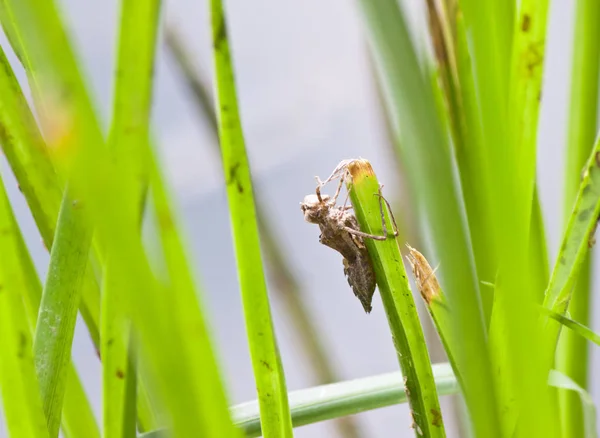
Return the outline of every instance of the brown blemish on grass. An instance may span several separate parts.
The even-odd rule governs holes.
[[[272,371],[273,371],[272,368],[267,361],[263,360],[260,361],[261,363],[267,370]]]
[[[408,259],[412,268],[417,286],[423,298],[427,304],[430,304],[432,300],[439,296],[440,292],[440,287],[434,271],[431,267],[426,259],[419,251],[407,244],[409,251]]]
[[[19,359],[25,358],[25,354],[27,346],[27,337],[25,333],[23,332],[19,332],[19,342],[17,355]]]
[[[432,417],[431,424],[436,427],[441,427],[443,423],[442,421],[442,417],[441,412],[437,409],[433,408],[429,410],[431,411]]]
[[[592,230],[588,239],[588,246],[590,249],[595,245],[596,241],[595,235],[599,224],[600,222],[600,217],[599,217],[596,222]]]
[[[228,185],[232,184],[236,184],[236,186],[238,193],[243,193],[244,189],[239,176],[239,171],[241,164],[242,163],[236,162],[236,163],[229,167],[228,178],[226,182]]]
[[[222,16],[220,18],[219,24],[214,35],[213,40],[213,45],[214,49],[219,50],[223,42],[227,41],[227,29],[224,15]]]
[[[584,222],[588,220],[593,212],[595,208],[591,207],[590,208],[580,211],[577,217],[577,218],[580,222]]]
[[[350,161],[347,166],[348,171],[350,174],[354,183],[359,183],[362,179],[371,177],[375,176],[373,169],[369,161],[364,159],[359,158],[354,160]]]
[[[596,166],[600,167],[600,151],[599,151],[595,153],[595,158]]]
[[[523,32],[527,32],[530,30],[531,26],[531,18],[529,15],[525,14],[523,17],[521,24],[521,29]]]
[[[116,373],[116,377],[120,379],[124,379],[125,375],[125,374],[122,370],[118,369],[117,369]]]

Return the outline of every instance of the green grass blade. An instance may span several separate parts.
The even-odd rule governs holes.
[[[211,0],[212,37],[217,94],[219,132],[235,248],[246,326],[258,396],[261,406],[261,417],[263,434],[267,438],[279,437],[284,438],[293,436],[286,391],[285,378],[277,345],[270,311],[265,279],[263,272],[251,178],[239,114],[227,33],[227,27],[222,2],[218,0]]]
[[[422,329],[405,271],[397,240],[390,236],[389,240],[379,241],[368,239],[364,240],[374,265],[377,282],[402,371],[405,377],[406,390],[409,395],[409,400],[416,433],[429,437],[445,437],[445,432],[431,367],[430,360]],[[379,184],[370,164],[367,160],[352,160],[348,165],[348,171],[352,179],[347,184],[355,214],[363,232],[373,235],[383,235],[379,198],[375,195],[379,193]],[[389,215],[385,208],[387,229],[393,230]]]
[[[521,164],[522,180],[528,187],[533,199],[530,236],[531,242],[538,245],[530,247],[530,260],[535,299],[539,301],[547,281],[544,267],[547,262],[545,248],[540,246],[544,240],[543,221],[536,191],[535,171],[538,122],[542,91],[542,85],[549,0],[525,0],[520,3],[518,23],[515,33],[512,60],[511,83],[509,107],[513,118],[513,139],[516,154],[514,159]]]
[[[547,242],[542,210],[541,210],[537,185],[534,189],[534,196],[532,208],[530,243],[530,251],[532,255],[530,258],[531,264],[531,268],[534,272],[532,276],[534,289],[539,297],[538,300],[543,300],[543,294],[548,283],[549,279],[549,262],[547,246]]]
[[[527,0],[520,2],[510,68],[507,109],[504,120],[501,112],[493,112],[495,105],[489,100],[481,103],[482,110],[491,116],[484,125],[487,139],[501,140],[492,143],[489,164],[494,183],[492,193],[496,208],[494,215],[497,219],[496,236],[500,258],[499,278],[497,282],[491,345],[498,368],[497,384],[501,404],[506,407],[503,411],[504,432],[509,434],[514,426],[518,424],[518,432],[527,436],[537,433],[548,437],[555,436],[558,431],[557,416],[552,414],[553,407],[545,377],[552,364],[546,360],[540,349],[543,343],[536,325],[537,317],[531,304],[540,302],[542,290],[535,288],[545,284],[543,266],[546,262],[540,249],[543,226],[540,215],[534,213],[535,201],[537,128],[541,96],[548,9],[548,1]],[[487,99],[494,97],[502,99],[503,95],[489,94]],[[537,243],[539,247],[530,247],[531,243]],[[496,85],[488,82],[490,89]],[[509,130],[501,123],[508,123]]]
[[[289,392],[290,408],[294,427],[303,426],[372,410],[408,402],[402,372],[392,372],[363,378],[340,382]],[[259,401],[254,400],[237,405],[231,408],[235,421],[242,429],[248,438],[261,436]],[[449,364],[441,363],[432,365],[437,391],[441,395],[450,395],[458,392],[458,385]],[[138,438],[164,438],[164,431],[155,431],[142,435]]]
[[[103,436],[109,438],[124,438],[125,429],[127,393],[132,381],[136,381],[135,370],[131,369],[128,350],[130,329],[124,310],[124,295],[128,292],[123,290],[112,274],[113,270],[109,259],[106,266],[102,295],[101,346],[102,368],[102,396],[103,406],[102,410]]]
[[[586,340],[590,341],[600,346],[600,335],[594,332],[586,326],[579,322],[557,313],[549,311],[546,308],[546,310],[552,318],[559,322],[566,327],[572,330],[573,334],[576,335],[585,341]]]
[[[3,100],[0,109],[0,120],[3,126],[2,133],[3,150],[13,171],[34,218],[46,247],[51,249],[55,225],[62,197],[62,193],[45,144],[37,125],[10,65],[3,51],[0,51],[0,62],[3,68],[1,77]]]
[[[568,220],[580,181],[581,173],[593,144],[597,126],[597,100],[600,70],[600,34],[598,24],[600,20],[600,3],[596,1],[578,0],[576,5],[575,31],[571,72],[571,89],[564,186],[564,200],[563,207],[565,224]],[[587,342],[569,331],[563,331],[560,337],[557,358],[556,368],[569,376],[583,388],[587,388],[588,382],[589,355]],[[569,312],[575,320],[588,324],[591,310],[590,300],[591,296],[591,256],[587,256],[583,264],[569,306]],[[561,411],[561,423],[564,436],[583,436],[582,408],[577,395],[570,391],[560,391],[559,396]]]
[[[123,0],[121,4],[121,19],[118,43],[118,54],[112,120],[108,144],[115,160],[134,175],[138,187],[132,187],[134,198],[139,198],[139,217],[142,215],[141,207],[148,181],[148,169],[147,156],[149,136],[149,124],[156,39],[160,7],[160,0],[141,1]],[[104,395],[103,401],[104,437],[118,437],[127,432],[123,428],[128,389],[135,380],[135,373],[126,372],[132,360],[126,349],[129,344],[128,322],[124,314],[122,295],[119,284],[112,277],[111,260],[108,260],[102,301],[103,335],[103,373]],[[139,423],[142,430],[149,430],[157,427],[149,400],[139,400]],[[147,397],[149,392],[145,390],[145,380],[139,379],[140,397]]]
[[[56,238],[51,253],[49,270],[42,296],[33,345],[34,360],[50,437],[57,437],[61,418],[62,406],[67,383],[68,367],[75,328],[77,312],[81,296],[82,283],[88,260],[88,251],[92,234],[83,212],[84,206],[67,191],[64,197],[58,221]]]
[[[486,332],[481,307],[478,284],[472,262],[472,254],[460,196],[454,174],[448,141],[437,114],[432,91],[422,74],[406,26],[404,18],[396,2],[392,0],[362,0],[361,4],[369,30],[391,117],[413,192],[419,194],[418,198],[427,219],[431,238],[444,280],[444,288],[453,307],[453,329],[462,340],[460,354],[464,359],[465,366],[464,375],[467,401],[477,434],[488,437],[498,436],[499,430],[495,397],[489,386],[492,376],[486,341]]]
[[[68,366],[66,388],[62,411],[62,428],[67,436],[75,438],[79,437],[100,438],[100,432],[89,401],[72,361]],[[16,237],[21,251],[20,263],[21,275],[25,278],[26,288],[22,291],[26,310],[32,333],[34,332],[38,317],[42,294],[42,286],[22,236],[19,232]]]
[[[31,351],[32,341],[21,294],[26,288],[26,280],[20,265],[22,247],[18,246],[20,235],[2,182],[0,181],[0,241],[0,344],[0,387],[7,427],[11,436],[22,438],[38,438],[49,437],[45,419]]]
[[[462,143],[455,138],[454,148],[461,181],[462,192],[465,203],[478,278],[481,281],[494,281],[497,274],[498,264],[498,257],[494,242],[492,205],[491,201],[489,176],[486,170],[487,152],[484,141],[477,93],[473,68],[473,62],[469,47],[463,14],[457,9],[455,25],[456,64],[463,121],[465,125]],[[484,289],[481,294],[486,326],[490,323],[493,298],[493,294]]]
[[[55,229],[62,196],[61,185],[50,160],[49,152],[40,133],[33,115],[4,53],[0,51],[0,85],[3,98],[0,104],[0,140],[3,151],[26,200],[46,247],[50,250],[54,237]],[[97,348],[99,344],[99,318],[100,302],[98,286],[91,270],[87,272],[81,305],[81,312],[92,339]],[[1,6],[6,6],[4,1]],[[6,18],[0,15],[0,19]]]
[[[61,196],[61,192],[45,146],[33,117],[4,53],[0,51],[0,62],[4,68],[0,69],[0,86],[3,98],[0,103],[0,124],[4,127],[0,131],[0,141],[6,157],[19,183],[20,188],[26,199],[46,245],[50,246],[54,235],[55,223]],[[81,436],[85,431],[85,436],[99,436],[98,429],[88,401],[74,367],[70,365],[67,389],[64,402],[63,415],[63,429],[72,436]],[[28,253],[22,264],[25,270],[28,286],[24,293],[28,316],[34,328],[36,324],[41,296],[41,285]],[[94,312],[86,311],[84,307],[91,310],[93,299],[89,299],[87,306],[82,305],[82,312],[93,339],[98,340],[96,325],[98,308]],[[94,294],[88,293],[87,297],[92,298]],[[88,292],[94,292],[92,288],[87,288]],[[24,252],[28,252],[22,243]]]
[[[579,396],[583,410],[583,438],[597,438],[598,436],[597,430],[596,411],[594,401],[589,393],[572,379],[559,371],[555,370],[551,370],[549,377],[549,383],[551,386],[576,392]]]
[[[557,313],[564,314],[572,294],[572,289],[586,255],[589,251],[600,213],[600,136],[599,136],[588,159],[578,191],[575,203],[564,234],[561,247],[558,254],[544,300],[544,306]]]
[[[403,377],[400,372],[393,372],[354,380],[319,386],[298,391],[294,391],[289,394],[293,425],[297,427],[331,419],[407,402],[407,398]],[[257,402],[249,402],[232,407],[232,412],[236,422],[242,427],[248,437],[259,437],[261,432]],[[433,372],[435,379],[437,392],[441,395],[457,393],[458,386],[452,372],[451,367],[447,364],[433,365]]]

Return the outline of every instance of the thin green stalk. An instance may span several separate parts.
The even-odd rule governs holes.
[[[0,101],[0,142],[3,150],[28,204],[47,247],[51,247],[59,203],[62,195],[43,140],[25,98],[2,50],[0,48],[0,63],[3,67],[0,71],[0,86],[3,97]],[[71,363],[68,371],[70,375],[64,402],[63,427],[67,433],[76,434],[85,431],[88,436],[98,436],[99,432],[88,401],[80,382],[75,369]],[[23,253],[22,263],[28,286],[23,292],[31,327],[35,328],[41,297],[41,285],[24,243],[22,243]],[[93,307],[93,294],[87,293],[88,305],[82,304],[82,313],[89,327],[92,339],[97,341],[98,334],[93,321],[98,320],[97,312],[90,311]]]
[[[600,347],[600,335],[594,332],[586,326],[575,320],[568,318],[565,316],[548,310],[544,308],[551,318],[552,318],[559,322],[564,326],[570,329],[573,334],[578,336],[580,339],[589,341],[594,343]]]
[[[94,224],[99,244],[113,260],[114,275],[125,292],[125,312],[130,316],[140,343],[140,351],[145,360],[153,386],[161,397],[162,406],[176,436],[195,434],[210,436],[231,436],[232,424],[226,409],[216,404],[208,408],[201,400],[199,388],[219,384],[215,376],[196,372],[197,363],[189,363],[180,356],[182,339],[176,328],[177,314],[168,303],[166,291],[157,281],[148,261],[139,232],[139,200],[133,195],[137,186],[135,176],[113,160],[104,144],[92,105],[53,0],[20,0],[11,2],[16,12],[17,22],[22,30],[23,43],[32,57],[32,63],[45,79],[42,91],[46,97],[52,96],[57,115],[61,115],[62,136],[55,136],[49,142],[57,151],[58,169],[70,168],[70,182],[74,191],[84,200],[90,221]],[[209,339],[200,334],[193,343],[187,343],[187,348],[200,348],[201,354],[211,350]],[[197,305],[185,310],[201,314]],[[213,413],[210,423],[206,421],[206,412]],[[204,354],[205,360],[211,363],[212,355]],[[195,334],[196,325],[187,329]],[[55,93],[64,90],[69,92]]]
[[[402,373],[395,372],[364,378],[324,385],[302,390],[290,392],[289,397],[293,423],[294,427],[306,425],[393,405],[409,402]],[[258,437],[261,433],[257,403],[253,401],[232,407],[232,413],[237,424],[241,426],[247,437]],[[455,394],[459,389],[450,366],[446,363],[433,365],[433,374],[435,378],[436,390],[440,395]]]
[[[274,285],[274,291],[285,307],[286,312],[289,316],[294,327],[301,346],[312,367],[318,383],[331,383],[339,380],[338,374],[327,353],[323,341],[323,333],[319,333],[312,321],[308,307],[303,298],[303,291],[274,233],[259,194],[256,194],[256,214],[262,250],[267,268],[267,274],[271,279]],[[193,101],[197,105],[201,115],[207,119],[215,137],[218,141],[218,128],[213,99],[208,91],[206,82],[192,64],[191,56],[181,36],[172,24],[166,28],[165,41],[194,97]],[[336,425],[341,435],[347,438],[359,438],[362,434],[357,419],[353,417],[349,417],[336,420]],[[219,142],[211,143],[217,146]]]
[[[577,0],[576,5],[575,32],[573,48],[568,134],[566,148],[567,154],[565,166],[565,184],[563,206],[565,224],[570,215],[580,181],[581,173],[594,141],[597,125],[598,104],[597,100],[599,84],[600,66],[600,2],[592,0]],[[572,332],[564,331],[560,336],[555,367],[571,378],[584,389],[588,386],[589,353],[587,343]],[[591,305],[591,255],[584,260],[569,307],[569,312],[574,319],[584,324],[589,324]],[[565,436],[582,436],[583,432],[582,410],[577,395],[570,391],[560,391],[559,396],[562,429]]]
[[[64,394],[66,389],[68,368],[78,308],[81,296],[82,283],[88,260],[88,252],[81,249],[90,246],[92,232],[85,220],[84,206],[67,190],[64,197],[58,221],[56,238],[51,253],[49,269],[40,305],[39,315],[34,337],[33,350],[36,369],[50,437],[58,437]]]
[[[121,20],[118,42],[118,54],[112,120],[108,144],[115,160],[134,175],[136,185],[129,188],[134,191],[133,198],[140,198],[138,216],[142,217],[141,207],[148,181],[148,170],[147,157],[149,137],[149,125],[156,39],[160,6],[160,0],[141,1],[133,0],[122,0],[121,5]],[[132,359],[126,349],[130,345],[128,331],[129,323],[124,313],[121,285],[112,277],[111,260],[108,258],[102,300],[102,317],[103,343],[102,347],[104,396],[103,401],[104,437],[120,437],[128,431],[123,428],[126,413],[127,391],[136,377],[130,366]],[[141,431],[156,428],[156,423],[149,400],[140,400],[138,406]],[[141,387],[139,397],[145,397],[150,393]],[[144,380],[140,379],[138,385],[145,386]]]
[[[488,390],[492,375],[487,346],[486,331],[481,306],[480,295],[473,264],[473,258],[461,200],[454,174],[448,141],[435,107],[432,91],[422,73],[401,11],[395,0],[360,0],[366,20],[385,92],[388,107],[411,185],[427,221],[436,256],[441,262],[441,270],[444,275],[444,288],[450,301],[456,303],[452,329],[462,340],[459,352],[465,363],[464,375],[466,399],[477,435],[493,438],[499,435],[499,428],[494,391]]]
[[[49,437],[48,433],[31,351],[32,341],[21,292],[26,289],[27,280],[23,275],[19,254],[22,249],[19,244],[20,237],[3,184],[0,179],[0,345],[0,386],[3,410],[8,430],[11,436],[22,438],[38,438]]]
[[[68,365],[66,389],[62,407],[62,428],[67,437],[79,437],[100,438],[100,432],[90,404],[73,362]],[[42,286],[28,250],[15,222],[15,228],[17,232],[16,238],[20,249],[20,263],[21,275],[25,278],[26,286],[22,292],[26,311],[32,334],[35,332],[42,295]]]
[[[541,96],[548,9],[548,0],[526,0],[520,2],[511,57],[508,95],[489,94],[486,99],[499,98],[499,107],[509,111],[503,115],[499,110],[494,114],[495,104],[489,100],[481,102],[483,113],[492,117],[483,123],[487,140],[492,135],[499,135],[492,144],[489,165],[494,184],[492,188],[496,222],[496,239],[500,256],[499,279],[496,283],[491,345],[498,371],[497,387],[502,408],[504,432],[510,434],[514,427],[518,427],[518,433],[528,437],[536,433],[549,437],[556,436],[558,431],[557,416],[552,414],[554,406],[547,386],[546,377],[552,363],[545,360],[541,350],[543,342],[536,323],[538,318],[532,308],[541,300],[541,290],[535,288],[545,283],[543,251],[529,246],[541,238],[541,215],[534,215],[536,176],[536,155],[538,118]],[[502,89],[488,81],[487,87],[498,92]],[[491,66],[485,66],[487,74]],[[485,38],[481,33],[477,38]]]
[[[397,240],[390,235],[390,239],[383,241],[364,239],[375,269],[377,281],[401,368],[405,378],[405,384],[416,432],[427,437],[445,437],[445,431],[426,344],[402,260]],[[383,235],[380,207],[382,201],[376,196],[379,192],[379,183],[368,160],[351,160],[348,166],[348,171],[351,176],[348,187],[355,214],[363,232],[373,235]],[[387,230],[393,229],[388,212],[384,209]]]
[[[103,423],[103,436],[109,438],[125,438],[125,430],[124,425],[127,420],[126,415],[127,390],[130,386],[132,381],[136,380],[134,370],[130,368],[129,352],[128,351],[130,330],[124,310],[124,294],[128,292],[123,290],[113,277],[113,270],[109,259],[104,274],[102,297],[101,344],[103,399],[102,417]]]
[[[230,55],[226,22],[222,2],[218,0],[211,0],[212,40],[216,82],[219,132],[235,248],[236,258],[249,344],[256,385],[261,408],[261,418],[263,434],[267,438],[283,438],[293,436],[286,390],[285,379],[274,331],[262,263],[251,178],[238,109],[232,62]]]
[[[16,153],[7,154],[11,167],[27,201],[46,248],[50,251],[55,231],[56,220],[60,208],[64,183],[55,173],[46,143],[41,138],[37,125],[9,64],[5,62],[5,73],[11,78],[19,109],[13,114],[22,120],[24,131],[19,131],[21,147],[16,149]],[[42,93],[39,74],[43,71],[33,62],[33,55],[24,43],[22,27],[16,21],[15,3],[11,0],[0,0],[0,23],[7,35],[13,49],[25,69],[38,116],[48,123],[42,123],[45,135],[50,139],[62,132],[63,113],[57,111],[55,99]],[[91,268],[86,273],[80,310],[95,347],[99,349],[100,301],[99,286]],[[24,167],[35,171],[23,171]],[[60,122],[54,123],[54,116]]]
[[[600,137],[599,135],[585,167],[579,187],[575,203],[568,222],[545,296],[544,306],[557,313],[564,314],[572,295],[572,291],[585,257],[589,252],[600,213]],[[554,343],[558,340],[558,332],[556,332]]]
[[[535,273],[532,275],[533,279],[533,285],[538,301],[542,301],[544,292],[549,280],[549,262],[547,246],[547,242],[544,224],[537,186],[534,189],[534,197],[532,207],[531,228],[529,249],[532,255],[530,256],[531,268]]]
[[[516,153],[514,159],[523,165],[518,167],[521,174],[519,177],[528,188],[527,196],[531,196],[534,201],[533,208],[537,210],[530,213],[533,226],[537,227],[543,224],[536,189],[536,182],[535,178],[537,134],[542,91],[542,85],[549,0],[525,0],[520,3],[518,23],[515,33],[512,60],[511,85],[509,106],[513,120],[512,124],[513,128],[512,133]],[[533,247],[530,251],[533,284],[546,284],[544,264],[548,262],[542,258],[546,253]],[[531,229],[529,234],[542,233],[543,240],[543,226],[541,231],[537,229]],[[536,290],[533,298],[541,298],[541,290]]]
[[[544,299],[544,306],[553,312],[560,314],[565,314],[583,263],[592,244],[600,213],[600,135],[593,149],[584,171],[573,210],[569,220]],[[554,359],[557,345],[561,330],[561,325],[553,321],[549,321],[547,317],[543,317],[541,326],[545,329],[545,359],[549,362]]]
[[[307,425],[394,405],[406,403],[408,399],[405,388],[402,372],[394,372],[330,384],[289,392],[291,414],[294,427]],[[231,408],[235,421],[241,428],[248,438],[261,436],[260,413],[259,404],[257,400],[236,405]],[[432,365],[437,391],[441,395],[457,394],[458,386],[450,365],[446,363]],[[154,431],[140,436],[139,438],[164,438],[165,431]]]
[[[462,142],[460,138],[455,138],[453,144],[461,181],[461,186],[467,214],[477,274],[479,281],[494,281],[498,268],[498,258],[493,235],[493,218],[491,197],[489,196],[491,183],[489,175],[486,169],[488,157],[481,124],[481,118],[473,69],[473,62],[469,47],[463,14],[456,9],[454,17],[456,62],[460,107],[462,120],[464,124]],[[493,294],[486,290],[481,290],[481,298],[486,327],[490,325],[493,299]]]
[[[0,142],[4,153],[30,209],[46,248],[50,249],[54,238],[56,223],[62,196],[61,185],[50,160],[49,152],[37,126],[37,124],[9,63],[0,48],[0,83],[2,98],[0,105]],[[86,277],[81,306],[81,312],[95,346],[99,346],[99,293],[96,281],[90,268],[86,273]],[[6,7],[5,2],[1,2],[0,7]],[[0,15],[0,19],[4,20],[4,16]]]
[[[568,376],[556,370],[551,370],[549,375],[548,384],[553,387],[572,392],[579,396],[579,402],[582,408],[581,427],[582,435],[577,435],[586,438],[598,438],[597,425],[597,415],[594,401],[589,393]]]

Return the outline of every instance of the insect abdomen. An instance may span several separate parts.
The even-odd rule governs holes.
[[[344,272],[351,287],[355,295],[360,301],[366,313],[370,313],[372,300],[376,285],[375,273],[370,258],[368,257],[358,257],[351,262],[344,258],[343,260],[344,268]]]

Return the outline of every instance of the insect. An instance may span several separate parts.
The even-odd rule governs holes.
[[[329,178],[323,182],[317,177],[318,184],[316,189],[316,193],[307,195],[300,204],[306,221],[310,223],[318,224],[321,232],[319,239],[321,243],[339,252],[343,257],[344,272],[355,295],[361,303],[366,313],[370,313],[372,300],[376,285],[376,279],[371,258],[364,243],[364,239],[386,240],[388,236],[385,221],[382,202],[385,202],[391,214],[390,205],[381,194],[381,187],[378,194],[383,227],[383,235],[375,235],[361,232],[356,217],[351,211],[352,207],[347,205],[349,194],[349,190],[343,206],[337,206],[336,203],[343,184],[351,178],[347,171],[347,166],[351,160],[345,160],[340,163]],[[333,197],[321,193],[321,188],[336,177],[341,179]],[[392,215],[392,219],[395,229],[393,235],[398,236],[396,223]]]

